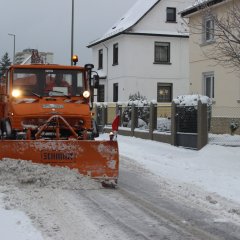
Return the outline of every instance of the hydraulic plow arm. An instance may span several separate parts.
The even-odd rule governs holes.
[[[78,139],[78,135],[77,134],[67,121],[61,116],[57,115],[54,115],[50,117],[44,125],[40,127],[38,131],[35,135],[35,138],[38,139],[40,138],[42,133],[48,128],[50,123],[53,122],[55,122],[56,126],[55,128],[56,134],[56,140],[59,140],[60,138],[60,120],[71,132],[73,137],[77,139]]]

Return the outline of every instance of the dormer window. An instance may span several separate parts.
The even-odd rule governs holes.
[[[166,12],[166,22],[176,22],[176,8],[171,7],[167,7]]]

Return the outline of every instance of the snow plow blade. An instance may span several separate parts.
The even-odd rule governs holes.
[[[85,140],[81,141],[73,140],[11,140],[0,140],[0,159],[6,158],[26,160],[30,160],[35,163],[48,164],[55,166],[61,166],[77,169],[82,174],[101,181],[105,185],[109,185],[113,186],[117,184],[119,165],[118,145],[116,141],[97,141]]]

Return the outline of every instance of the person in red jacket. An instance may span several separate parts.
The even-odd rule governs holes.
[[[117,135],[120,122],[120,114],[118,113],[112,123],[112,134],[114,135],[109,137],[113,139],[110,140],[117,140]]]

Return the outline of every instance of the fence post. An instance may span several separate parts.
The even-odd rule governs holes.
[[[103,126],[107,125],[107,123],[108,115],[107,117],[108,111],[108,106],[107,105],[103,105],[102,108],[102,120]]]
[[[138,125],[138,121],[137,110],[138,110],[137,106],[134,105],[136,104],[132,104],[131,111],[131,136],[134,136],[134,130]]]
[[[198,100],[197,120],[197,149],[199,150],[203,147],[208,143],[208,119],[207,104],[202,104],[202,102]]]
[[[177,106],[176,104],[173,100],[171,108],[171,144],[175,146],[177,145],[177,120],[176,122],[177,118],[176,114],[177,112],[176,110]]]
[[[97,125],[99,125],[99,121],[98,114],[99,113],[98,110],[99,112],[98,108],[98,104],[95,104],[95,113],[94,117]]]
[[[95,104],[95,117],[94,115],[95,119],[95,120],[100,132],[104,131],[103,130],[103,126],[101,126],[101,122],[102,116],[100,109],[101,106],[97,105],[99,104]]]
[[[150,112],[149,127],[149,137],[152,141],[153,139],[153,132],[156,128],[157,122],[157,104],[155,104],[151,102],[150,105]]]

